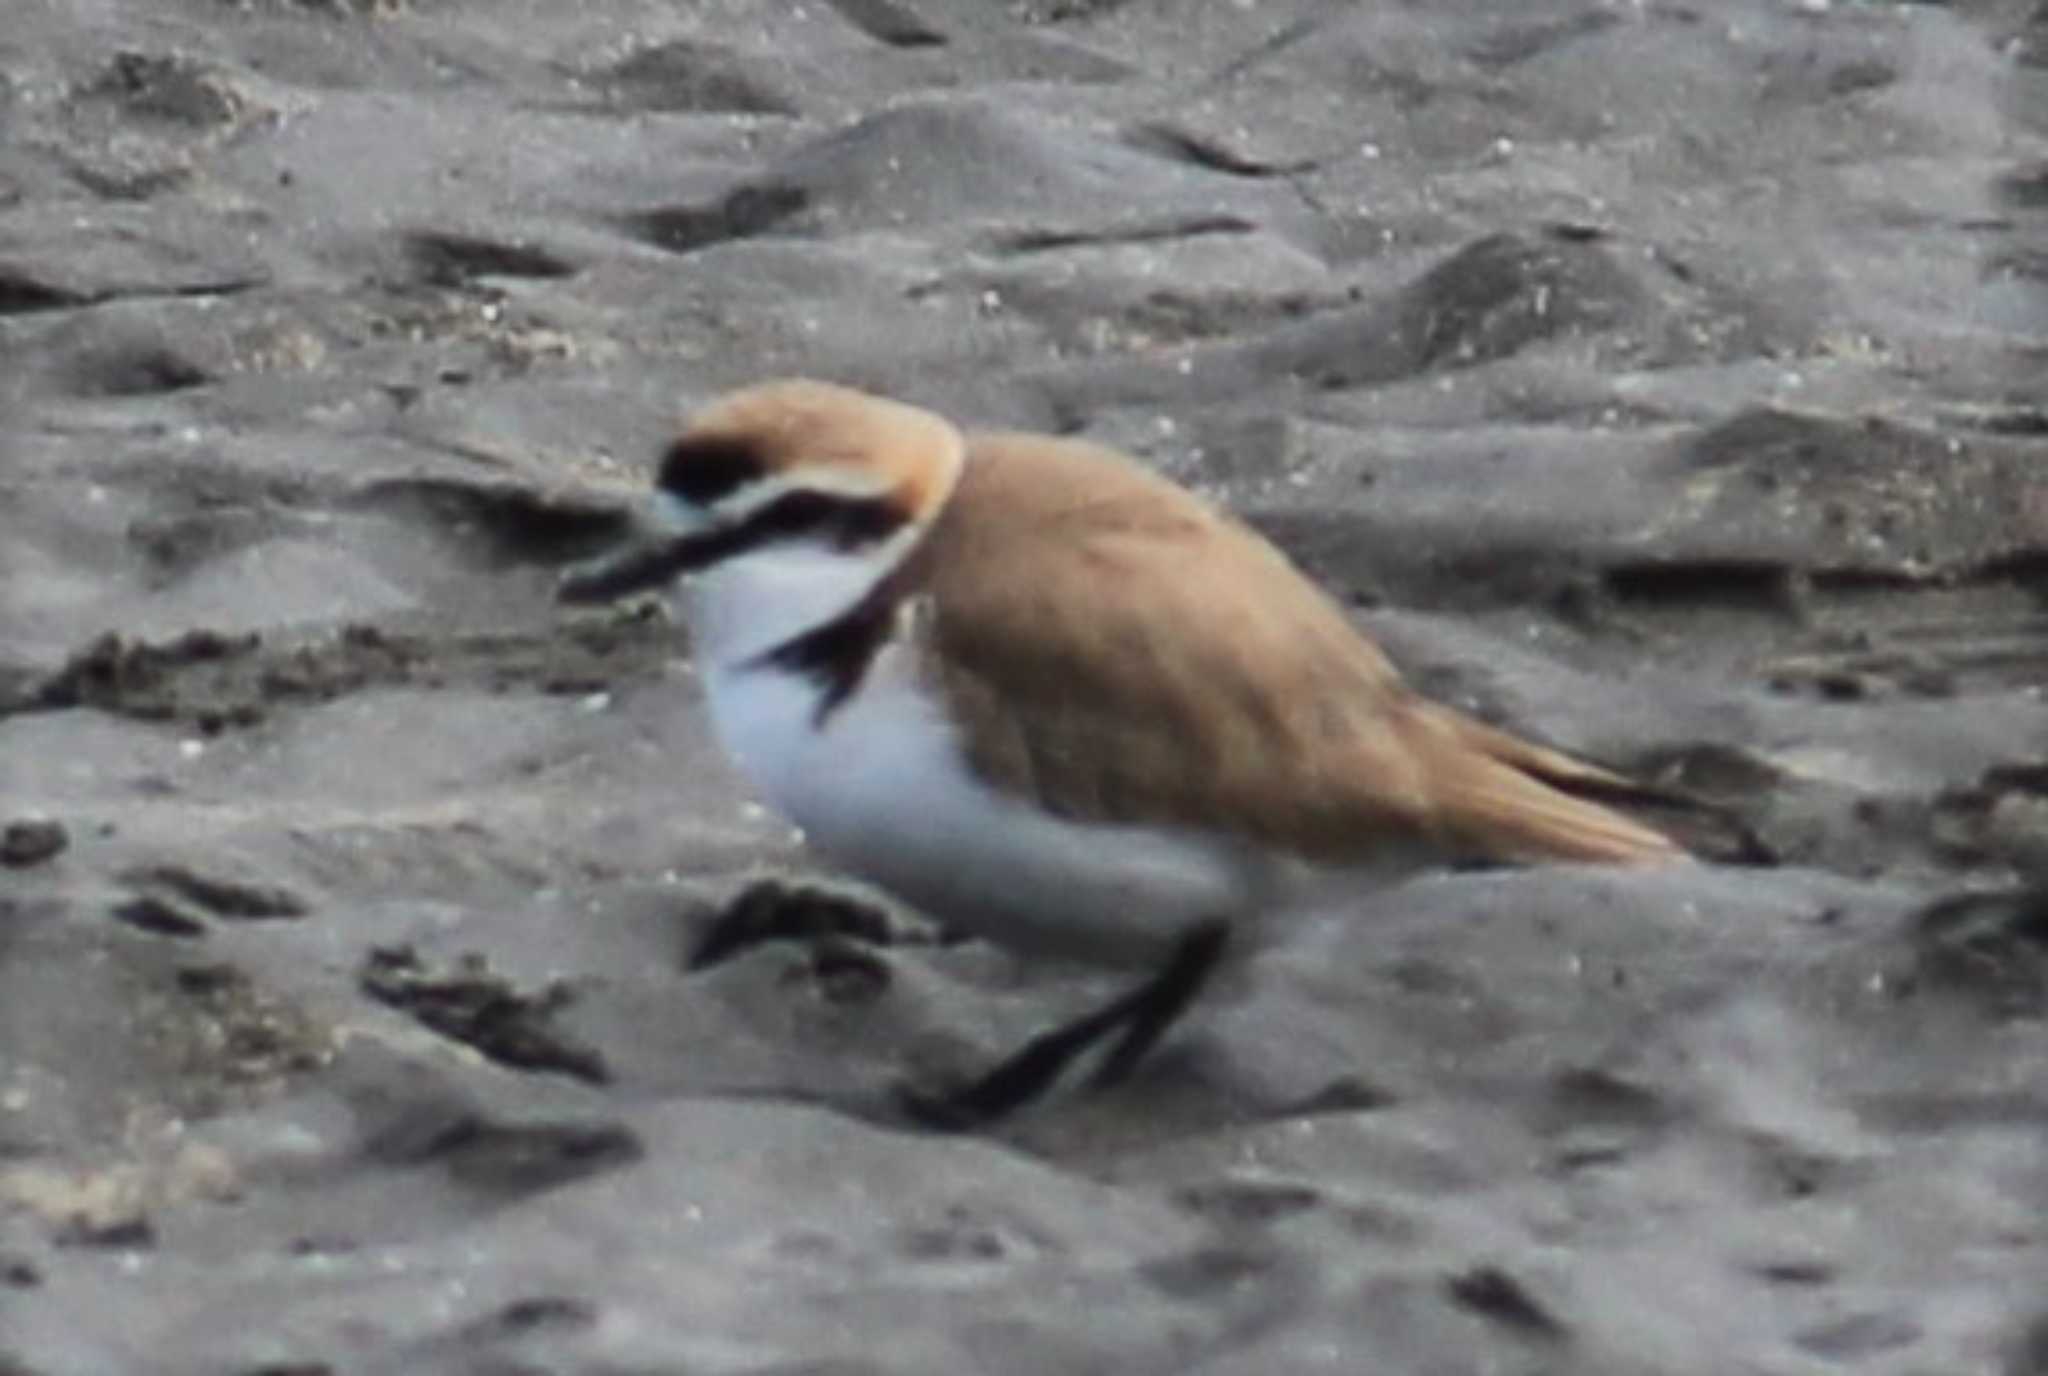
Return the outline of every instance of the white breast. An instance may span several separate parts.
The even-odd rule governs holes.
[[[815,722],[820,690],[809,679],[770,667],[712,667],[705,677],[715,728],[730,754],[764,798],[804,830],[815,851],[938,918],[1016,949],[1104,964],[1153,963],[1195,921],[1249,916],[1264,899],[1261,868],[1232,848],[1185,832],[1067,822],[987,788],[965,768],[951,723],[916,681],[908,649],[893,644],[883,650],[858,691],[819,727]]]

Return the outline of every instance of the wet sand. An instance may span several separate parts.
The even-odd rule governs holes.
[[[10,0],[0,57],[0,1372],[1691,1372],[2047,1371],[2048,905],[2027,888],[2048,861],[2048,480],[2048,24],[2027,4],[1175,4],[1162,0],[843,0],[799,6],[635,0]],[[975,425],[1032,426],[1116,443],[1245,513],[1336,591],[1422,685],[1490,719],[1709,799],[1740,817],[1778,861],[1639,876],[1584,869],[1436,874],[1316,913],[1237,996],[1205,1004],[1135,1084],[1063,1098],[981,1139],[912,1131],[896,1091],[969,1072],[1115,985],[1014,958],[823,874],[740,787],[706,732],[681,631],[649,607],[567,613],[549,595],[561,569],[603,547],[665,429],[719,390],[788,372],[876,387]],[[771,936],[701,969],[690,954],[736,902]]]

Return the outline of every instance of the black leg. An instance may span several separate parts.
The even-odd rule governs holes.
[[[1218,922],[1199,927],[1185,937],[1160,975],[1137,992],[1124,1033],[1091,1082],[1091,1087],[1102,1088],[1124,1079],[1187,1009],[1217,968],[1227,944],[1228,926]]]
[[[902,1105],[922,1126],[945,1131],[966,1131],[994,1122],[1042,1095],[1072,1062],[1129,1016],[1121,1000],[1064,1027],[1039,1035],[983,1076],[960,1088],[932,1094],[909,1087],[901,1092]]]
[[[1215,968],[1226,944],[1227,926],[1221,922],[1203,925],[1183,937],[1168,963],[1159,973],[1100,1009],[1035,1038],[982,1077],[957,1090],[933,1096],[907,1091],[904,1106],[921,1124],[945,1130],[966,1130],[996,1121],[1042,1095],[1077,1058],[1121,1027],[1125,1031],[1090,1085],[1097,1088],[1124,1078],[1185,1010]]]

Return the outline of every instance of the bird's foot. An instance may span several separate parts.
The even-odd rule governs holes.
[[[1045,1095],[1084,1054],[1121,1030],[1105,1061],[1089,1081],[1090,1088],[1101,1088],[1123,1080],[1181,1016],[1215,970],[1227,945],[1228,925],[1218,921],[1195,929],[1182,938],[1167,965],[1142,985],[1078,1019],[1036,1037],[984,1075],[965,1084],[937,1091],[908,1086],[898,1087],[897,1102],[914,1123],[934,1131],[965,1132],[992,1125]]]

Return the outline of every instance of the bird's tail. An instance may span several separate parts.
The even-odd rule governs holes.
[[[1638,865],[1674,863],[1690,855],[1677,841],[1598,800],[1603,797],[1621,800],[1644,791],[1622,776],[1513,736],[1458,713],[1431,706],[1424,729],[1460,736],[1464,748],[1437,754],[1460,763],[1435,780],[1437,822],[1449,841],[1480,857],[1520,862],[1573,861]]]

